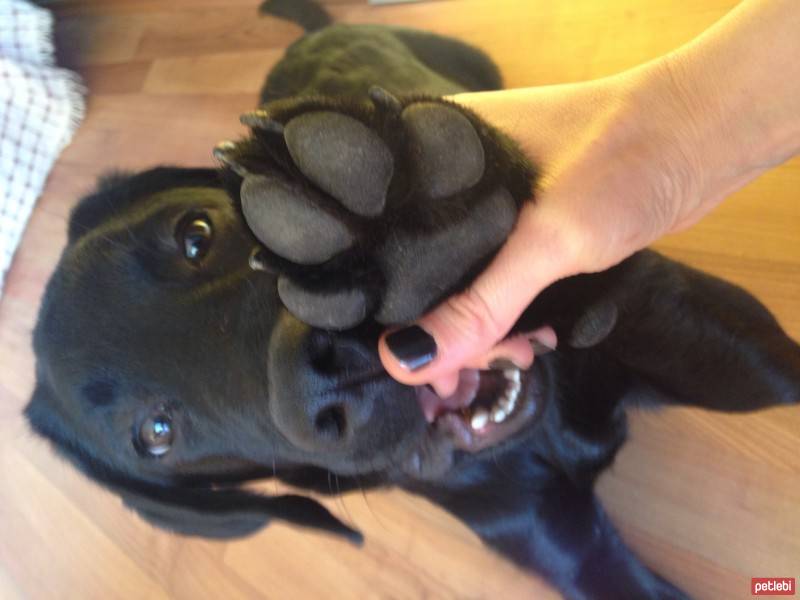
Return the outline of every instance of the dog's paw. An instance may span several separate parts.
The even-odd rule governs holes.
[[[422,98],[400,100],[380,89],[372,90],[370,104],[341,103],[321,98],[276,102],[241,118],[253,131],[250,137],[236,144],[225,143],[217,148],[215,155],[241,178],[239,193],[242,212],[249,227],[264,247],[252,261],[255,266],[279,273],[278,292],[285,306],[300,319],[319,328],[342,329],[352,327],[370,317],[383,324],[410,322],[442,298],[466,284],[502,244],[513,227],[522,202],[531,196],[534,172],[509,140],[471,113],[442,99]]]

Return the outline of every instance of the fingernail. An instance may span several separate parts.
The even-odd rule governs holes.
[[[540,356],[554,351],[556,349],[549,346],[535,339],[530,340],[531,345],[534,351],[534,356]]]
[[[510,360],[505,358],[496,358],[489,363],[489,369],[495,370],[520,369],[520,367]]]
[[[404,368],[413,372],[427,365],[436,357],[437,347],[433,337],[417,325],[413,325],[387,335],[386,342],[388,348]]]

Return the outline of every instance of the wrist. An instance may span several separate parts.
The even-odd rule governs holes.
[[[662,90],[665,104],[672,111],[663,126],[674,128],[676,140],[680,143],[695,182],[698,203],[708,210],[729,194],[767,170],[800,153],[800,66],[796,59],[800,46],[796,32],[800,29],[800,12],[792,0],[750,0],[743,3],[699,38],[664,57],[642,67],[649,87]]]
[[[650,95],[650,109],[645,101],[639,107],[649,112],[661,139],[666,140],[664,152],[670,161],[670,171],[674,177],[681,212],[672,229],[678,230],[695,222],[732,191],[757,174],[753,172],[752,160],[754,153],[744,131],[737,131],[730,121],[732,117],[730,109],[725,103],[723,85],[709,70],[677,53],[673,53],[644,66],[642,79],[643,93]]]
[[[768,170],[795,155],[800,137],[800,120],[783,107],[770,109],[763,108],[763,93],[754,88],[744,91],[742,80],[748,75],[732,72],[699,51],[682,49],[620,76],[626,82],[628,119],[644,128],[638,135],[647,138],[649,155],[661,166],[662,194],[671,197],[676,211],[671,230],[677,231],[695,223],[727,196]]]

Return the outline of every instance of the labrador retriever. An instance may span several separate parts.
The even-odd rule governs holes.
[[[332,25],[325,12],[308,2],[273,1],[263,9],[301,22],[308,31],[272,70],[262,92],[263,107],[242,118],[252,131],[246,139],[218,146],[219,170],[160,167],[135,175],[110,175],[72,212],[67,245],[44,297],[34,338],[38,382],[26,412],[33,428],[90,477],[113,490],[144,519],[180,534],[225,538],[251,534],[275,518],[359,540],[359,535],[310,498],[300,495],[265,496],[243,489],[241,483],[272,476],[306,490],[329,494],[328,475],[335,472],[344,489],[393,485],[431,499],[461,519],[489,545],[518,564],[544,575],[569,598],[686,598],[685,594],[646,567],[628,550],[593,494],[593,484],[626,440],[626,406],[676,403],[732,413],[800,402],[800,350],[763,306],[742,289],[646,250],[603,273],[573,277],[551,286],[527,309],[517,329],[553,325],[561,341],[558,351],[540,357],[527,373],[513,367],[462,372],[456,395],[441,399],[426,387],[405,387],[385,375],[375,350],[383,326],[411,321],[446,295],[463,287],[488,261],[507,235],[536,182],[536,172],[504,134],[441,96],[501,87],[499,72],[483,52],[453,39],[396,27]]]

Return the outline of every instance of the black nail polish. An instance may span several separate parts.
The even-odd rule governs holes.
[[[427,365],[436,357],[437,351],[435,340],[419,326],[413,325],[389,334],[386,338],[386,342],[389,349],[395,356],[403,367],[411,371],[415,371]]]

